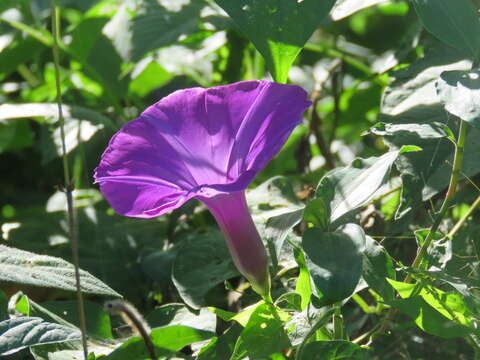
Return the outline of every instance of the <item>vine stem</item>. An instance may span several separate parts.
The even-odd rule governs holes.
[[[452,203],[454,195],[455,195],[462,167],[465,141],[468,127],[468,123],[461,120],[459,134],[455,150],[454,160],[452,172],[448,189],[440,210],[437,215],[424,242],[420,248],[411,266],[413,268],[418,268],[421,264],[444,216]],[[403,282],[409,283],[412,281],[412,277],[409,273]]]
[[[411,266],[412,268],[417,269],[421,264],[426,254],[428,249],[432,242],[440,224],[448,209],[452,203],[458,184],[463,162],[464,147],[468,128],[468,123],[460,119],[460,128],[455,150],[453,166],[448,189],[440,209],[436,216],[427,236],[425,240],[418,251],[416,256]],[[383,320],[379,328],[375,333],[383,333],[386,329],[389,323],[395,316],[398,310],[394,308],[390,308]],[[411,283],[413,279],[412,275],[408,274],[403,282],[407,283]]]
[[[480,205],[480,196],[478,196],[474,202],[470,207],[468,210],[462,217],[449,232],[447,235],[447,239],[452,239],[456,233],[462,226],[471,215]]]
[[[60,76],[59,46],[60,34],[60,18],[56,0],[51,1],[52,16],[53,48],[52,46],[55,70],[56,92],[56,97],[58,108],[58,114],[61,137],[62,151],[62,157],[64,173],[65,192],[67,203],[68,232],[71,245],[72,257],[75,270],[76,290],[80,326],[84,356],[85,360],[88,358],[88,351],[86,333],[85,308],[81,291],[79,263],[78,244],[74,214],[73,197],[72,193],[73,189],[70,173],[68,158],[65,139],[65,121],[63,116],[62,103],[61,83]]]

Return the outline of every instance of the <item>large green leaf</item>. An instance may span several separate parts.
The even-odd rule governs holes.
[[[228,13],[244,33],[254,44],[259,51],[263,55],[274,78],[277,82],[286,82],[289,70],[294,60],[316,28],[319,27],[328,14],[336,0],[306,0],[302,1],[284,0],[215,0],[219,5]]]
[[[399,155],[399,151],[391,151],[378,158],[374,157],[366,159],[356,159],[347,167],[335,169],[323,177],[318,186],[316,193],[318,198],[308,205],[307,210],[311,219],[318,211],[317,221],[321,223],[329,222],[334,223],[340,219],[349,215],[356,210],[371,201],[376,192],[386,181],[389,175],[391,167]],[[325,216],[327,216],[327,221],[321,221]]]
[[[474,126],[480,128],[480,70],[473,70],[469,72],[465,71],[447,71],[442,73],[437,83],[438,94],[447,111]]]
[[[459,49],[469,51],[472,57],[477,57],[480,53],[480,38],[478,35],[480,32],[480,23],[477,12],[471,0],[413,0],[414,6],[426,29],[441,40],[450,45]]]
[[[332,232],[326,232],[316,228],[312,228],[306,231],[303,237],[302,244],[307,257],[307,264],[311,276],[316,286],[327,302],[332,303],[342,300],[350,296],[359,282],[362,271],[363,263],[363,253],[365,249],[365,235],[361,227],[355,224],[347,224]]]
[[[80,330],[53,323],[45,322],[43,319],[35,317],[21,317],[10,319],[0,322],[0,355],[4,356],[18,351],[26,347],[44,344],[56,343],[81,339]]]
[[[179,250],[173,266],[172,279],[183,300],[190,306],[196,309],[200,308],[206,304],[205,297],[208,291],[225,280],[238,275],[221,233],[217,231],[211,231],[207,234],[199,234],[194,236],[183,245]]]
[[[59,258],[43,255],[39,255],[29,252],[1,245],[0,246],[0,280],[37,286],[54,288],[72,291],[76,291],[74,271],[73,265]],[[87,272],[80,269],[80,279],[82,291],[88,293],[120,297],[120,295],[108,286]]]

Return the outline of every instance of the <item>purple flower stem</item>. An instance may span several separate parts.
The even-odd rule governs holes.
[[[254,291],[261,295],[266,302],[272,302],[270,292],[270,277],[268,269],[268,258],[266,250],[249,212],[244,191],[228,193],[221,193],[213,197],[208,198],[204,197],[198,198],[207,206],[214,217],[223,233],[230,253],[237,268],[243,276],[245,276],[251,284]]]

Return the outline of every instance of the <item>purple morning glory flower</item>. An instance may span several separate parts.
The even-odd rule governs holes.
[[[296,125],[302,121],[302,114],[310,105],[305,91],[298,86],[278,84],[266,81],[246,81],[223,86],[208,88],[194,88],[177,91],[146,109],[139,118],[128,123],[113,136],[96,169],[94,177],[104,195],[115,210],[122,215],[144,218],[156,217],[179,207],[191,198],[197,198],[207,206],[217,221],[225,237],[229,250],[238,269],[251,283],[254,290],[264,296],[268,296],[270,284],[266,251],[249,213],[244,191],[256,175],[280,149]]]

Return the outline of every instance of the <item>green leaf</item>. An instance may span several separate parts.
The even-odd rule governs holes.
[[[347,224],[332,232],[325,232],[317,228],[308,229],[304,234],[302,242],[303,248],[307,257],[307,265],[313,281],[320,292],[329,303],[337,302],[350,296],[359,282],[362,271],[363,255],[365,248],[365,235],[361,227],[355,224]]]
[[[31,60],[35,56],[37,56],[47,49],[49,49],[42,44],[30,36],[25,39],[20,39],[16,40],[6,48],[0,51],[0,74],[7,75],[16,70],[19,65],[26,63]]]
[[[413,0],[414,7],[426,29],[435,36],[449,45],[462,50],[467,50],[474,58],[478,57],[480,50],[480,38],[478,35],[480,32],[480,23],[476,9],[471,0],[458,0],[454,1],[448,0]]]
[[[464,71],[470,69],[472,65],[471,61],[463,60],[463,54],[450,48],[437,46],[423,58],[414,62],[409,67],[393,72],[394,80],[390,86],[386,88],[382,101],[380,120],[384,122],[371,129],[372,133],[382,136],[385,142],[391,150],[398,150],[406,144],[419,146],[423,150],[418,152],[410,152],[399,157],[395,164],[401,175],[403,186],[401,197],[401,203],[397,211],[396,217],[400,218],[421,205],[421,202],[427,200],[448,186],[453,162],[454,146],[446,136],[445,125],[449,127],[457,134],[458,125],[453,117],[449,116],[440,100],[437,94],[436,83],[443,71],[458,70]],[[478,161],[480,154],[479,130],[473,127],[469,130],[465,146],[462,174],[472,176],[480,171],[480,165]]]
[[[299,248],[294,248],[294,253],[295,259],[299,267],[299,274],[297,279],[295,288],[295,292],[301,296],[301,302],[300,307],[303,312],[309,304],[312,293],[311,284],[311,278],[308,269],[303,251]]]
[[[437,288],[426,285],[422,286],[420,291],[417,290],[417,285],[388,280],[391,285],[395,288],[402,298],[401,300],[393,300],[386,303],[399,308],[404,313],[413,319],[418,326],[424,331],[434,335],[446,338],[460,337],[464,336],[473,331],[471,317],[472,313],[461,297],[461,296],[455,293],[447,293]]]
[[[265,225],[264,235],[263,239],[267,242],[272,264],[275,272],[277,272],[278,266],[278,260],[285,240],[294,227],[302,220],[304,209],[300,208],[279,215],[270,217],[267,221]]]
[[[476,282],[469,279],[465,279],[449,275],[444,271],[440,270],[422,271],[424,270],[412,269],[407,269],[412,275],[415,278],[422,279],[422,281],[426,281],[432,283],[432,280],[440,281],[447,284],[463,297],[464,301],[470,309],[475,310],[479,308],[480,304],[480,300],[478,296],[474,290],[477,286]]]
[[[84,306],[85,308],[87,333],[92,336],[106,339],[113,338],[111,328],[110,317],[103,309],[103,307],[90,301],[84,301]],[[52,313],[53,313],[79,328],[80,324],[78,310],[78,305],[76,301],[54,301],[50,302],[43,302],[41,305],[35,304],[30,312],[30,316],[37,316],[46,319],[45,314],[42,309],[45,309]]]
[[[9,122],[0,120],[0,153],[7,151],[17,150],[28,147],[32,145],[34,141],[34,136],[32,131],[27,120],[17,120],[13,122]]]
[[[132,75],[132,80],[129,85],[129,91],[135,94],[140,97],[144,97],[154,90],[164,85],[172,79],[173,75],[167,71],[159,64],[155,61],[151,61],[145,66],[143,63],[139,64]],[[137,68],[142,65],[141,69]]]
[[[452,257],[452,243],[450,239],[446,238],[440,233],[436,232],[433,236],[433,240],[428,249],[426,255],[422,261],[421,266],[422,269],[427,269],[431,267],[439,268],[444,269]],[[422,246],[426,238],[430,232],[430,229],[419,229],[414,232],[417,243],[419,247]]]
[[[244,354],[248,354],[250,358],[255,359],[259,358],[262,359],[267,357],[272,354],[283,350],[290,346],[290,341],[283,328],[285,322],[289,317],[280,310],[275,308],[273,304],[262,304],[256,308],[238,339],[234,354],[232,355],[231,360],[238,360],[243,359]]]
[[[193,343],[207,340],[213,337],[214,333],[179,325],[175,325],[153,329],[151,332],[150,337],[155,348],[157,356],[161,357],[166,356],[171,356],[176,352],[180,350],[184,347]],[[136,336],[128,340],[103,359],[108,360],[123,360],[127,359],[144,360],[150,359],[145,347],[145,343],[141,337]]]
[[[395,295],[392,287],[385,278],[396,279],[396,273],[394,269],[392,258],[383,247],[370,237],[366,235],[366,245],[363,260],[363,271],[362,276],[369,286],[386,300],[393,300]]]
[[[288,331],[288,335],[293,346],[298,346],[298,354],[300,356],[305,346],[311,337],[315,335],[317,331],[326,325],[330,321],[335,310],[332,306],[325,306],[319,309],[315,308],[311,303],[308,308],[301,312],[295,314],[289,322],[284,326]]]
[[[206,304],[205,297],[208,291],[225,280],[239,275],[235,267],[230,256],[221,233],[217,231],[211,231],[207,234],[203,235],[198,234],[184,244],[179,250],[173,266],[172,279],[180,295],[185,302],[194,309],[198,309]]]
[[[184,304],[168,304],[157,308],[148,314],[145,319],[152,328],[170,325],[180,325],[207,331],[215,332],[216,324],[216,316],[210,311],[204,308],[198,311],[198,313],[190,311]]]
[[[46,322],[43,319],[34,317],[21,317],[7,320],[0,322],[0,355],[5,356],[16,352],[24,348],[31,346],[77,340],[81,338],[80,332],[76,329],[52,323]]]
[[[334,340],[332,341],[319,341],[310,343],[305,346],[303,350],[302,355],[298,360],[339,360],[343,359],[352,360],[367,360],[371,358],[367,349],[362,348],[358,345],[348,341],[340,340]]]
[[[147,53],[165,46],[173,44],[178,41],[180,37],[189,35],[199,30],[200,12],[202,8],[207,4],[202,0],[188,0],[180,2],[159,2],[152,0],[143,0],[138,2],[123,4],[119,9],[116,14],[106,26],[104,30],[106,34],[113,42],[117,51],[121,54],[123,59],[127,61],[137,61],[143,58]]]
[[[33,253],[0,245],[0,280],[37,286],[54,288],[71,291],[76,291],[74,271],[73,265],[62,259],[43,255],[37,255]],[[80,270],[80,277],[82,292],[117,297],[122,297],[118,293],[96,278],[86,271]]]
[[[330,210],[330,222],[333,223],[345,216],[346,217],[359,208],[367,204],[371,201],[377,191],[386,181],[389,175],[392,165],[399,155],[399,151],[391,151],[378,158],[374,157],[366,159],[356,159],[346,167],[336,169],[326,174],[320,182],[316,192],[317,198],[322,199],[324,204],[329,204]],[[320,215],[317,217],[323,218],[326,211],[319,207]]]
[[[447,71],[442,73],[437,83],[437,88],[438,94],[447,111],[474,126],[480,129],[480,70],[473,70],[469,72],[465,71]]]
[[[263,56],[276,82],[283,83],[287,81],[288,72],[296,57],[316,28],[320,26],[334,4],[336,0],[307,0],[301,1],[279,0],[215,0],[219,5],[228,13],[243,32],[248,37]]]
[[[94,18],[87,18],[80,23],[75,29],[72,34],[72,41],[68,48],[74,58],[80,62],[88,75],[103,85],[106,91],[106,96],[113,96],[113,98],[120,99],[126,94],[128,87],[128,83],[127,78],[121,76],[121,72],[122,60],[116,51],[111,42],[101,31],[109,19],[101,17]]]

